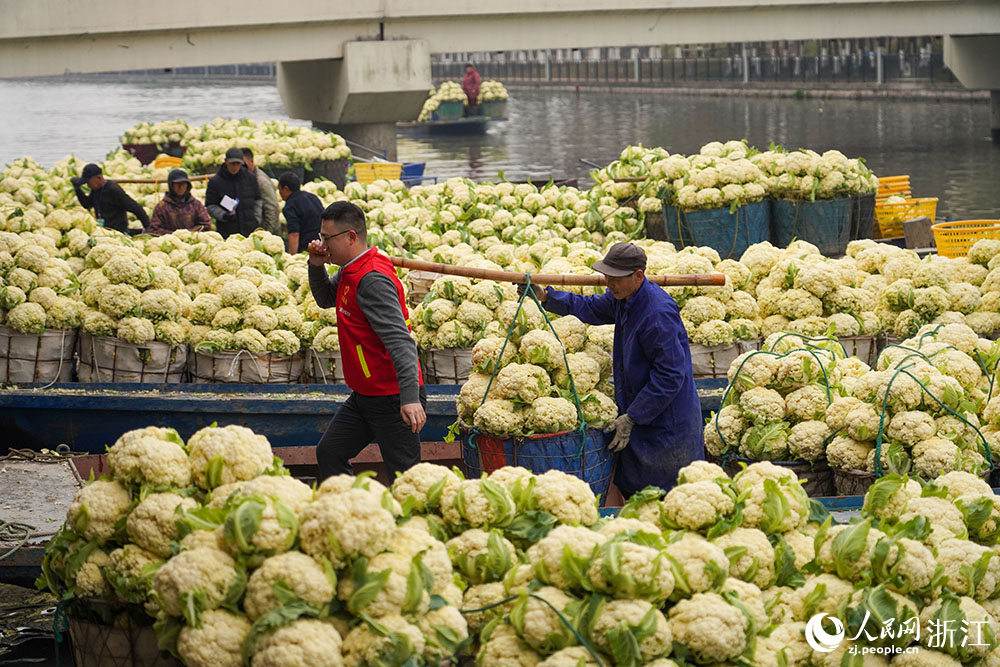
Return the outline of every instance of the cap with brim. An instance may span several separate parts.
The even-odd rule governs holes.
[[[630,243],[620,242],[611,247],[604,258],[593,263],[592,268],[597,271],[609,277],[626,277],[638,270],[644,270],[646,266],[646,254],[641,248]]]
[[[90,163],[85,165],[81,173],[80,179],[85,182],[96,176],[101,175],[102,171],[101,167],[94,163]]]
[[[226,162],[244,162],[244,157],[242,151],[238,148],[231,148],[226,151],[225,158]]]

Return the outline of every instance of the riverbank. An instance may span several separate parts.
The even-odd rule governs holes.
[[[877,84],[797,83],[792,82],[733,84],[722,82],[689,82],[680,86],[589,82],[549,81],[534,82],[504,81],[506,88],[510,91],[541,91],[603,93],[615,95],[639,94],[644,95],[652,94],[692,96],[803,99],[876,100],[918,101],[929,102],[988,103],[990,99],[989,91],[970,90],[951,84]]]

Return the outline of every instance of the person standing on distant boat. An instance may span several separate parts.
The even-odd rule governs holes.
[[[468,105],[472,107],[479,105],[480,84],[481,82],[480,77],[472,62],[466,64],[465,73],[462,84],[462,88],[468,99]]]

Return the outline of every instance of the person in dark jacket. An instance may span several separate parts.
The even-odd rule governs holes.
[[[210,180],[206,191],[205,204],[209,213],[216,221],[217,231],[225,238],[237,232],[247,237],[256,229],[261,227],[263,206],[260,191],[256,177],[245,168],[243,152],[238,148],[230,148],[226,153],[225,162]]]
[[[285,202],[283,213],[287,224],[288,238],[288,252],[294,255],[301,249],[307,248],[312,241],[320,239],[321,218],[324,208],[319,198],[313,194],[302,190],[297,175],[286,171],[279,179],[278,193]]]
[[[278,198],[274,186],[270,177],[263,169],[256,167],[252,150],[248,148],[243,148],[244,163],[249,172],[255,176],[261,193],[262,203],[262,209],[261,226],[267,231],[278,236],[281,236],[281,227],[279,219],[279,209]]]
[[[474,106],[478,105],[478,100],[480,92],[480,77],[476,69],[472,63],[468,63],[466,66],[462,84],[462,88],[468,97],[468,106]]]
[[[150,220],[143,207],[134,200],[116,183],[105,178],[101,169],[97,164],[90,163],[84,166],[80,177],[71,179],[77,199],[84,208],[92,208],[98,224],[128,234],[128,224],[126,212],[130,212],[142,223],[144,230],[150,226]],[[85,182],[90,189],[90,194],[84,194],[81,187]]]
[[[179,229],[187,229],[195,231],[207,231],[211,229],[211,219],[203,203],[191,196],[191,184],[187,173],[181,169],[173,169],[168,176],[168,190],[162,201],[154,208],[148,233],[156,236],[168,234]]]
[[[608,288],[604,295],[584,297],[548,287],[538,295],[546,310],[561,315],[573,314],[584,322],[595,325],[614,324],[613,373],[616,402],[621,413],[609,430],[615,430],[608,448],[619,453],[615,482],[626,498],[651,484],[668,490],[676,484],[679,470],[693,461],[704,459],[701,408],[693,376],[688,338],[676,303],[663,289],[645,279],[646,256],[641,248],[629,243],[617,243],[610,248],[605,258],[594,263],[593,268],[607,276]]]

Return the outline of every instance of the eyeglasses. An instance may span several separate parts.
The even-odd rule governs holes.
[[[338,236],[354,231],[349,229],[332,235],[322,234],[324,233],[320,232],[320,237],[323,242],[327,242],[332,239]]]

